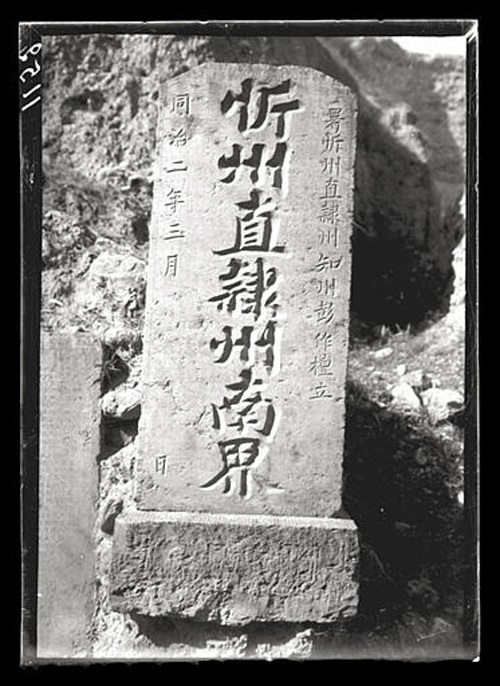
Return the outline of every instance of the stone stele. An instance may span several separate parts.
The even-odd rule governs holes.
[[[144,350],[143,393],[136,481],[137,513],[122,518],[116,533],[113,573],[112,601],[118,609],[212,619],[228,624],[252,621],[327,621],[356,612],[356,542],[354,525],[348,519],[329,519],[341,511],[346,366],[347,360],[356,100],[350,90],[317,70],[294,66],[206,64],[169,81],[163,94],[158,133],[158,152],[150,246]]]
[[[37,629],[37,658],[76,658],[91,655],[91,626],[95,605],[95,571],[94,534],[97,494],[97,460],[100,442],[100,412],[99,403],[102,356],[101,345],[88,334],[42,334],[40,368],[40,447],[39,480],[39,529]]]

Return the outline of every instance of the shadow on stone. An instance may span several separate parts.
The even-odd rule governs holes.
[[[103,420],[101,423],[101,449],[98,458],[99,461],[108,458],[132,442],[138,434],[138,419],[130,420]]]
[[[211,622],[150,617],[138,614],[130,614],[131,618],[136,622],[140,632],[155,646],[170,649],[190,647],[188,649],[214,651],[214,656],[219,652],[221,657],[243,657],[247,659],[275,657],[309,657],[312,647],[311,637],[322,635],[325,631],[325,625],[312,623],[261,623],[253,622],[240,627],[224,626]]]

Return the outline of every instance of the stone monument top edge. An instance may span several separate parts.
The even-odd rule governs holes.
[[[72,348],[79,347],[87,348],[91,347],[97,350],[102,351],[103,344],[102,340],[91,331],[74,331],[70,330],[52,331],[42,330],[40,333],[40,347],[51,346],[55,345],[68,346]]]
[[[220,75],[221,70],[227,72],[231,71],[236,75],[240,75],[246,68],[254,74],[259,74],[259,71],[263,75],[267,72],[271,72],[278,73],[282,72],[297,73],[306,73],[311,75],[311,77],[321,79],[326,78],[339,90],[343,91],[345,96],[352,99],[353,103],[357,103],[357,96],[353,90],[339,80],[323,71],[313,67],[296,64],[271,64],[259,62],[254,63],[250,62],[205,62],[165,80],[162,85],[161,92],[162,98],[168,91],[169,87],[198,74],[214,72],[216,77]]]

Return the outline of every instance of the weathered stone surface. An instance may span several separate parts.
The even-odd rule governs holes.
[[[115,520],[110,596],[113,609],[150,616],[171,616],[236,625],[252,622],[331,622],[356,613],[358,544],[355,524],[349,519],[327,519],[341,509],[344,404],[349,302],[355,103],[350,91],[322,73],[299,67],[205,65],[171,81],[163,94],[148,277],[141,419],[136,477],[137,512],[127,511]]]
[[[43,335],[41,346],[40,418],[39,549],[38,573],[37,644],[37,657],[81,657],[89,654],[92,615],[94,610],[94,546],[93,531],[95,523],[97,490],[97,471],[96,458],[99,452],[101,346],[90,336],[83,334]]]
[[[350,280],[355,101],[349,89],[316,70],[290,66],[206,64],[168,82],[158,131],[159,156],[154,201],[147,294],[142,416],[140,424],[137,497],[139,509],[289,515],[330,516],[341,508],[344,407]],[[279,86],[282,92],[265,91]]]
[[[357,586],[358,543],[355,526],[351,520],[322,518],[137,512],[118,517],[115,527],[110,596],[112,607],[116,610],[155,616],[187,617],[229,625],[239,625],[251,622],[331,622],[354,615],[357,608]]]
[[[76,283],[74,293],[74,304],[77,311],[90,310],[106,318],[108,327],[116,320],[115,314],[120,308],[124,317],[133,318],[142,307],[144,298],[145,282],[144,276],[145,266],[143,261],[130,254],[125,253],[115,254],[109,251],[100,253],[80,276]]]
[[[135,389],[124,387],[120,387],[105,394],[101,400],[101,406],[103,415],[106,419],[127,420],[138,419],[141,411],[141,396],[139,391]]]
[[[392,397],[392,402],[394,406],[404,411],[413,412],[420,412],[421,408],[421,403],[420,399],[413,389],[411,385],[405,381],[401,381],[392,388],[390,392]]]

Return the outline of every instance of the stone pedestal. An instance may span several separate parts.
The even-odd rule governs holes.
[[[144,344],[143,397],[136,470],[136,512],[118,520],[114,548],[111,596],[114,607],[125,611],[212,619],[226,624],[256,621],[329,621],[354,613],[356,606],[356,536],[353,522],[334,518],[341,509],[345,385],[348,339],[356,101],[349,89],[316,70],[292,66],[206,64],[169,81],[162,95],[149,260]]]
[[[126,515],[117,521],[115,532],[115,553],[112,565],[111,603],[115,610],[216,622],[226,625],[240,625],[252,622],[331,622],[354,615],[357,607],[357,577],[358,545],[356,529],[351,519],[184,513],[158,513],[137,512]]]

